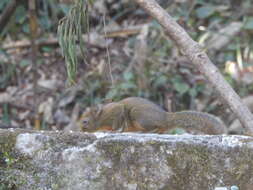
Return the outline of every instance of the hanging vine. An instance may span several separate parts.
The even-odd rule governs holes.
[[[85,44],[83,39],[82,34],[86,32],[89,32],[89,7],[93,5],[93,0],[76,0],[74,5],[69,12],[67,16],[60,20],[58,27],[58,33],[59,43],[66,63],[68,79],[71,84],[75,83],[75,79],[77,71],[77,63],[78,65],[77,56],[77,50],[79,45],[81,52],[84,59],[85,61],[86,49]]]

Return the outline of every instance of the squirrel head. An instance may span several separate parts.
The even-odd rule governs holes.
[[[98,119],[101,115],[103,111],[102,106],[103,105],[97,105],[97,106],[89,108],[87,108],[85,112],[81,115],[79,122],[79,125],[81,129],[81,131],[89,132],[93,132],[97,130],[98,126],[98,123],[99,119]]]

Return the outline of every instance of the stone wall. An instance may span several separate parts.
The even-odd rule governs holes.
[[[208,136],[140,134],[127,133],[123,134],[101,133],[96,133],[92,134],[86,133],[28,131],[26,130],[14,129],[16,130],[0,130],[0,189],[11,188],[24,190],[31,189],[42,190],[50,189],[55,190],[59,189],[74,190],[188,190],[212,190],[221,188],[228,189],[233,186],[241,189],[239,190],[253,190],[253,138],[242,136]]]

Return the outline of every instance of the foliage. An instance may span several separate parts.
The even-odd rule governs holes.
[[[108,99],[113,99],[117,100],[130,95],[135,96],[142,96],[154,99],[160,99],[153,93],[159,93],[161,85],[164,87],[161,92],[166,91],[175,93],[182,101],[187,96],[195,98],[203,92],[205,86],[201,83],[197,83],[193,85],[184,80],[178,72],[174,72],[170,70],[165,73],[159,71],[159,66],[153,66],[152,69],[145,72],[145,76],[146,80],[150,80],[150,88],[147,90],[140,89],[137,83],[139,76],[135,71],[125,72],[123,67],[121,71],[122,77],[113,84],[110,87],[106,94],[102,93],[101,97],[105,96]],[[186,27],[190,28],[190,31],[194,31],[193,36],[196,40],[202,41],[202,37],[214,33],[211,31],[216,30],[212,23],[219,24],[223,24],[229,21],[233,21],[231,17],[233,13],[228,11],[234,6],[229,1],[225,1],[222,3],[214,1],[204,2],[206,1],[197,0],[190,4],[190,3],[186,5],[180,4],[180,6],[176,5],[168,7],[168,11],[172,11],[171,15],[176,15],[176,18],[183,20]],[[148,40],[149,44],[149,48],[154,50],[152,55],[149,57],[159,57],[162,59],[169,59],[169,55],[173,47],[173,44],[169,44],[164,38],[161,27],[154,21],[150,27],[155,31],[153,36],[149,35]],[[74,55],[75,51],[75,44],[76,42],[75,37],[80,39],[73,32],[70,38],[61,42],[65,57],[67,59],[67,66],[70,78],[73,79],[76,72],[76,60]],[[228,47],[226,51],[219,53],[217,57],[222,56],[225,58],[215,60],[216,64],[221,67],[225,60],[229,60],[236,57],[235,53],[238,49],[233,49],[233,44],[235,48],[240,44],[242,39],[236,38]],[[243,18],[244,22],[244,29],[251,29],[251,16],[243,15],[237,18]],[[205,27],[204,33],[202,30],[196,30],[196,26],[201,26]],[[242,3],[239,5],[244,7],[249,1]],[[71,19],[68,19],[68,23],[64,26],[70,26]],[[63,40],[63,34],[60,35],[60,40]],[[193,7],[188,10],[189,4]],[[67,46],[67,42],[69,43],[69,47]],[[81,43],[79,47],[83,47]],[[74,32],[76,27],[74,26]],[[67,36],[68,33],[64,35]],[[130,37],[129,41],[131,41]]]
[[[73,7],[72,7],[67,16],[62,19],[59,24],[58,28],[59,42],[62,49],[62,52],[65,58],[67,68],[68,78],[72,84],[73,82],[74,84],[74,79],[76,75],[77,69],[77,56],[76,52],[77,52],[76,44],[77,40],[79,40],[80,46],[82,53],[85,57],[84,41],[82,36],[83,32],[83,28],[85,28],[87,32],[88,30],[89,32],[89,16],[88,18],[89,6],[87,6],[92,4],[92,0],[85,1],[81,0],[78,0]]]
[[[60,3],[56,0],[37,0],[36,3],[38,8],[37,11],[37,15],[39,20],[39,24],[41,31],[55,32],[57,28],[55,26],[57,25],[59,18],[67,14],[70,8],[70,5],[65,5],[67,4]],[[11,35],[16,38],[19,37],[15,34],[19,34],[21,33],[22,35],[29,36],[29,30],[28,11],[26,3],[20,3],[17,8],[15,12],[12,16],[11,20],[7,26],[0,35],[0,37],[5,37],[8,33],[8,35],[12,34]],[[9,1],[10,0],[1,0],[0,3],[0,14],[1,14],[5,7]],[[49,34],[44,33],[47,35]]]

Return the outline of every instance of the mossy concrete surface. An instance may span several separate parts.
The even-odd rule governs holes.
[[[229,187],[234,186],[239,187],[240,190],[253,190],[253,138],[242,136],[206,136],[180,135],[135,134],[129,133],[122,134],[102,133],[54,132],[32,131],[16,129],[0,130],[0,189],[43,190],[133,190],[212,190],[221,188],[230,189]]]

